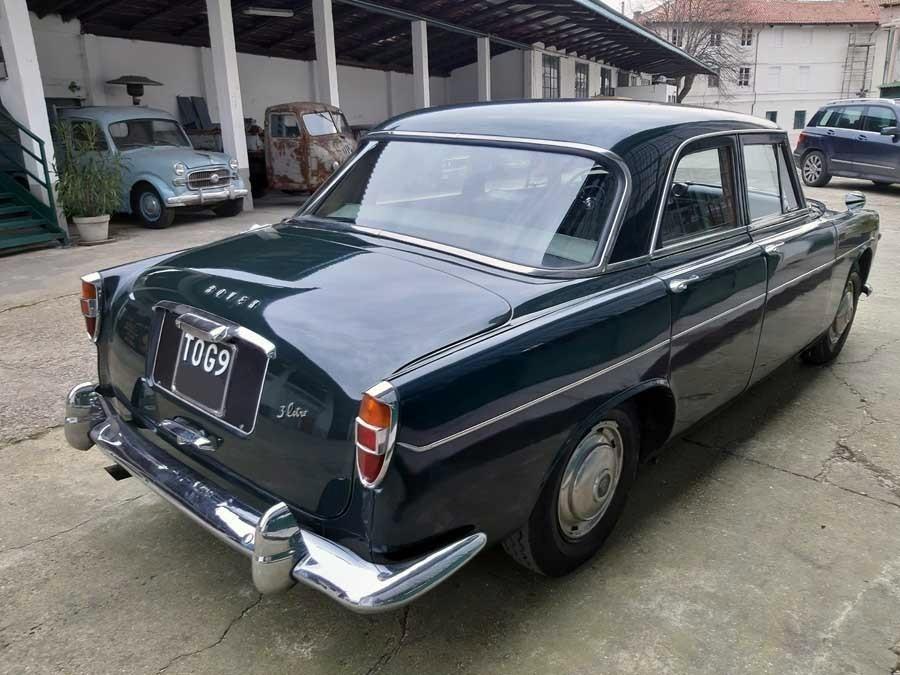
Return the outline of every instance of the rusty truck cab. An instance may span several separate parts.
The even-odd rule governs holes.
[[[337,107],[315,102],[292,102],[269,107],[266,112],[265,129],[265,148],[268,188],[293,192],[304,192],[316,190],[356,149],[357,144],[354,134],[341,110]]]

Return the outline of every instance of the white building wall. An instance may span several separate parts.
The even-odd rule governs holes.
[[[804,111],[807,121],[824,103],[841,97],[844,67],[851,31],[863,32],[874,31],[876,27],[855,27],[844,24],[820,26],[755,26],[754,45],[742,48],[744,64],[751,68],[751,81],[749,87],[738,87],[735,82],[728,83],[727,89],[708,88],[706,76],[698,76],[684,104],[716,107],[763,117],[770,111],[777,112],[777,123],[785,129],[792,129],[795,111]]]
[[[132,105],[124,87],[105,85],[107,81],[126,74],[142,75],[163,83],[162,87],[146,87],[142,105],[163,109],[178,116],[176,96],[204,96],[212,119],[217,122],[218,116],[209,49],[87,35],[81,35],[78,21],[63,23],[56,14],[40,19],[32,13],[31,17],[46,98],[79,98],[86,104]],[[317,100],[313,62],[238,53],[244,114],[262,123],[266,106],[291,101]],[[338,66],[341,105],[352,125],[374,125],[387,118],[413,109],[411,74]],[[430,81],[431,105],[441,105],[449,101],[448,77],[431,77]]]

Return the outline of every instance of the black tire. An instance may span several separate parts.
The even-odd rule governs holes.
[[[880,188],[885,188],[889,187],[893,185],[893,182],[889,181],[875,180],[870,181],[876,186]]]
[[[824,365],[834,360],[841,351],[848,337],[854,321],[863,284],[858,270],[855,266],[851,271],[846,282],[839,307],[832,323],[823,335],[808,349],[801,354],[801,358],[806,362],[815,365]],[[844,313],[848,309],[852,310],[848,318]]]
[[[562,450],[561,458],[543,489],[527,523],[503,541],[503,548],[516,562],[540,574],[556,577],[570,573],[593,556],[602,546],[611,533],[623,510],[629,491],[635,480],[639,456],[640,433],[636,414],[627,406],[611,410],[593,418],[590,424],[583,425]],[[569,519],[568,531],[564,531],[563,502],[560,498],[564,482],[576,486],[576,479],[590,474],[586,471],[569,471],[570,464],[577,461],[580,468],[588,465],[578,461],[578,457],[590,456],[601,448],[610,449],[613,445],[593,444],[598,428],[607,433],[614,427],[621,442],[621,455],[618,478],[608,489],[605,505],[597,516],[597,520],[585,523],[583,532],[576,533],[576,539],[569,536],[574,530]],[[606,480],[601,476],[593,478],[591,497],[597,501],[598,480]]]
[[[212,210],[217,217],[233,217],[242,213],[244,208],[244,200],[241,198],[227,201],[215,206]]]
[[[134,189],[132,196],[132,211],[140,224],[144,227],[152,229],[161,229],[169,227],[174,220],[175,210],[165,205],[158,192],[151,185],[144,185]]]
[[[813,187],[824,187],[829,183],[832,177],[827,168],[827,163],[825,155],[817,149],[805,154],[801,163],[800,172],[803,182],[807,185]]]

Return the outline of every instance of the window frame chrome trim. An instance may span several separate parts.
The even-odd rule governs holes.
[[[591,262],[584,266],[560,269],[536,267],[514,263],[457,247],[409,235],[405,235],[354,224],[342,224],[351,231],[411,244],[507,271],[542,278],[580,278],[597,276],[605,272],[614,245],[622,226],[633,189],[633,180],[629,167],[619,155],[603,147],[580,143],[531,138],[447,132],[430,132],[387,130],[377,130],[368,133],[362,141],[410,141],[492,145],[540,151],[552,151],[582,155],[610,162],[618,169],[623,185],[617,188],[618,200],[598,240],[597,250]],[[317,208],[337,183],[375,145],[368,143],[321,187],[299,211],[296,217],[313,216],[312,211]]]
[[[630,363],[670,344],[671,340],[668,338],[652,346],[593,373],[507,411],[424,446],[417,446],[399,441],[396,446],[415,452],[426,452],[468,435],[516,414],[604,375],[620,367]]]
[[[650,246],[650,256],[656,258],[687,250],[711,241],[715,241],[713,235],[725,239],[743,232],[749,233],[749,225],[739,225],[727,231],[707,234],[683,241],[671,246],[657,246],[659,239],[663,214],[678,163],[687,147],[694,143],[713,138],[733,136],[737,142],[738,155],[741,148],[740,136],[745,135],[770,134],[781,135],[787,139],[787,133],[774,128],[768,129],[733,129],[707,133],[694,136],[682,142],[674,152],[668,168],[662,194],[656,209],[653,231]],[[737,190],[741,192],[743,185],[741,179],[744,172],[742,160],[736,155],[734,169],[740,175],[736,176]]]

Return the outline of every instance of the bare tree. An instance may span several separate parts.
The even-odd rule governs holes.
[[[718,73],[721,98],[728,98],[732,86],[737,82],[742,56],[741,45],[743,38],[739,12],[742,2],[733,0],[667,0],[655,8],[641,14],[637,17],[640,22]],[[677,96],[677,100],[680,104],[691,91],[697,75],[689,74],[680,78]]]

